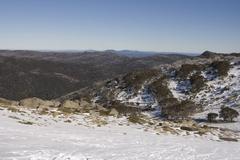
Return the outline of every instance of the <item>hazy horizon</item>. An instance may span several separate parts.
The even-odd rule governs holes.
[[[74,0],[70,1],[60,0],[53,0],[49,1],[45,0],[40,1],[30,0],[0,0],[0,11],[1,29],[0,48],[4,49],[21,50],[109,50],[107,49],[122,50],[152,51],[161,52],[172,52],[201,53],[206,50],[223,53],[240,52],[239,41],[240,43],[240,21],[238,20],[240,17],[240,1],[236,0],[207,0],[197,1],[185,0],[181,1],[175,0],[168,1],[164,0],[120,0],[122,1],[104,0],[100,1],[96,0]]]
[[[102,50],[86,49],[87,50],[81,49],[12,49],[0,48],[0,52],[1,50],[18,51],[31,51],[48,52],[74,52],[72,53],[77,52],[103,52],[110,51],[123,52],[127,51],[132,52],[149,53],[155,54],[153,53],[160,54],[188,54],[197,55],[202,53],[206,51],[198,52],[185,52],[169,51],[159,51],[143,50],[139,50],[123,49],[119,49],[121,50],[115,49],[106,49]]]

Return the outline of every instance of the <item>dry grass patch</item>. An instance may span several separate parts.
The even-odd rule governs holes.
[[[172,134],[179,134],[175,129],[170,127],[170,126],[165,125],[161,127],[164,132],[168,132]]]
[[[145,119],[144,119],[142,115],[133,113],[129,115],[127,119],[128,119],[128,121],[133,123],[144,124],[148,123],[149,122]]]
[[[90,116],[89,119],[90,117],[90,122],[97,125],[99,127],[103,126],[108,124],[107,120],[106,120],[103,118],[99,116]]]
[[[100,116],[109,116],[110,111],[109,110],[105,111],[106,110],[100,110],[99,113]]]
[[[19,112],[21,111],[17,108],[12,106],[7,107],[8,110],[12,112]]]

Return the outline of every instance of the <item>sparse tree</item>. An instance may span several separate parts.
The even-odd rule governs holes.
[[[207,119],[209,122],[213,122],[217,120],[215,119],[219,116],[218,115],[217,113],[208,113],[207,118]]]
[[[239,113],[235,110],[231,108],[227,107],[222,107],[219,113],[219,117],[222,118],[223,118],[224,121],[228,121],[233,122],[233,119],[238,117],[239,115]]]
[[[182,102],[175,104],[169,106],[162,109],[162,116],[170,120],[183,120],[189,118],[189,116],[193,114],[196,110],[196,106],[193,102],[189,101],[182,101]]]

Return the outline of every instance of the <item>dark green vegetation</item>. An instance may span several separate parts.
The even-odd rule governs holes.
[[[176,74],[177,76],[178,77],[182,79],[184,79],[188,77],[190,73],[194,72],[198,72],[197,73],[201,71],[203,68],[203,66],[198,64],[183,64],[177,72]]]
[[[165,76],[163,76],[161,77],[149,85],[149,87],[150,89],[157,99],[159,103],[167,103],[168,100],[172,98],[173,98],[173,96],[171,92],[168,87],[167,80]],[[174,100],[176,99],[171,99]]]
[[[126,85],[126,87],[130,87],[134,89],[135,90],[139,90],[144,82],[147,80],[148,80],[159,75],[160,72],[157,70],[153,70],[149,69],[151,70],[144,70],[132,72],[128,74],[126,74],[123,78],[123,80]]]
[[[129,57],[123,56],[110,52],[84,52],[74,53],[52,52],[27,51],[21,50],[13,51],[9,50],[0,50],[0,96],[8,99],[19,100],[28,97],[37,97],[45,99],[51,99],[59,97],[73,91],[78,90],[84,87],[90,86],[97,82],[112,78],[118,75],[127,73],[136,70],[150,68],[161,64],[174,62],[179,59],[185,58],[188,56],[175,55],[163,56],[159,55],[137,58],[139,57]]]
[[[230,68],[230,63],[227,61],[216,61],[214,62],[209,66],[212,67],[217,70],[217,74],[220,76],[226,76],[227,75]]]
[[[227,107],[222,107],[219,113],[219,117],[222,118],[224,119],[222,120],[229,122],[233,122],[234,118],[237,118],[239,115],[239,113],[235,110],[231,108]]]
[[[216,117],[217,119],[218,115],[217,113],[209,113],[208,112],[207,117],[208,122],[216,122]]]
[[[185,100],[187,101],[184,101],[170,105],[166,107],[163,107],[162,110],[162,116],[167,119],[170,120],[181,120],[188,119],[190,115],[193,115],[196,111],[198,107],[199,106],[196,106],[193,102],[189,101]]]
[[[191,91],[192,93],[196,93],[200,91],[204,86],[205,84],[205,80],[203,76],[202,78],[202,76],[198,74],[195,74],[190,77],[191,88],[192,86]]]

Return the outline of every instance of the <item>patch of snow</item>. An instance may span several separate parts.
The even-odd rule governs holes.
[[[127,99],[130,95],[129,93],[125,91],[121,91],[117,96],[117,100],[122,101],[126,101]]]
[[[203,76],[206,80],[211,81],[217,78],[217,71],[215,70],[211,67],[209,68],[208,68],[204,71],[201,72],[201,76]]]
[[[183,81],[178,81],[174,79],[170,79],[169,81],[169,85],[168,86],[173,95],[173,97],[178,99],[179,100],[184,100],[188,98],[188,95],[185,94],[191,89],[191,85],[189,80]]]
[[[117,96],[117,100],[121,101],[121,103],[127,103],[132,104],[139,107],[140,108],[144,109],[149,107],[154,108],[158,107],[159,105],[157,100],[154,96],[149,90],[149,89],[144,86],[142,86],[142,87],[135,96],[132,92],[121,91]]]

